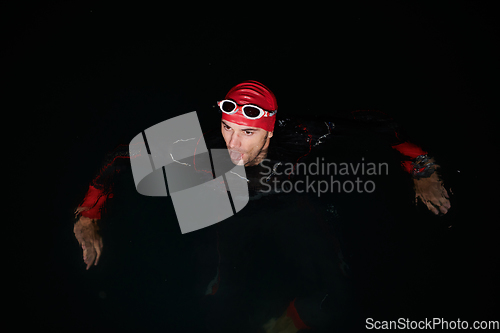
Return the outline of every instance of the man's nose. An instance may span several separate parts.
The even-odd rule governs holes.
[[[234,130],[232,134],[231,132],[231,136],[228,144],[229,148],[239,148],[241,141],[239,137],[235,131]]]

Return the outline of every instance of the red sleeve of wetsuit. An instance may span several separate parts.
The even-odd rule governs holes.
[[[356,110],[351,112],[351,116],[356,120],[367,122],[375,125],[379,125],[378,131],[390,142],[391,147],[397,151],[402,155],[401,166],[407,173],[412,174],[414,170],[413,162],[415,158],[421,155],[427,155],[428,153],[419,146],[406,139],[404,134],[400,127],[394,119],[385,113],[377,110]]]
[[[418,146],[410,142],[407,141],[393,146],[391,147],[401,153],[405,157],[411,160],[404,159],[406,160],[401,161],[401,165],[406,172],[411,174],[414,169],[412,160],[421,155],[427,155],[428,153]]]
[[[90,207],[90,209],[81,213],[81,215],[89,218],[96,219],[100,219],[102,210],[105,203],[108,197],[112,197],[113,196],[112,192],[107,194],[102,190],[96,188],[92,185],[89,185],[89,188],[85,197],[82,202],[79,206],[82,207]]]
[[[127,145],[119,145],[115,150],[107,155],[103,164],[103,166],[91,182],[87,192],[79,207],[89,207],[88,210],[81,212],[81,215],[93,219],[100,219],[107,200],[109,198],[113,197],[112,191],[114,174],[118,173],[127,163],[122,162],[130,159],[129,146]]]

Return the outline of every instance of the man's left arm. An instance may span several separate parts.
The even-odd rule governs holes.
[[[356,120],[371,122],[379,124],[382,132],[387,136],[392,148],[401,154],[401,167],[412,177],[414,186],[416,203],[419,199],[425,204],[429,210],[435,214],[446,214],[451,207],[448,193],[444,186],[443,182],[438,173],[439,166],[433,158],[429,156],[428,152],[424,150],[419,146],[405,139],[397,123],[390,117],[384,113],[378,111],[366,110],[358,110],[351,113],[352,117]]]

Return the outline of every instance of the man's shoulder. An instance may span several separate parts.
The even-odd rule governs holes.
[[[276,122],[274,135],[270,147],[277,152],[287,155],[290,154],[297,157],[316,149],[320,145],[326,142],[330,139],[333,130],[335,126],[333,122],[319,119],[310,118],[310,119],[295,117],[290,117],[277,120]]]

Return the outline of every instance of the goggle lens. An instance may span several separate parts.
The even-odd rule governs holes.
[[[221,110],[225,112],[231,112],[235,110],[237,105],[236,104],[229,101],[223,101],[220,106]]]
[[[248,117],[253,118],[255,118],[259,116],[261,113],[261,111],[255,107],[251,106],[245,106],[243,107],[243,111]]]

